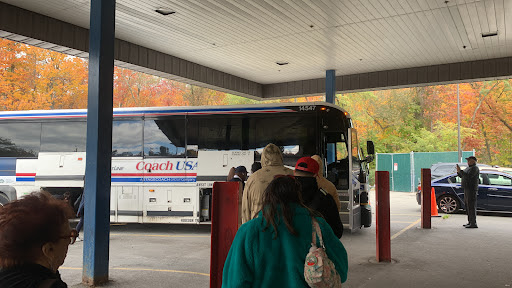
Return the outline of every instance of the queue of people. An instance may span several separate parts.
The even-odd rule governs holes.
[[[318,247],[315,243],[321,242],[327,259],[324,264],[331,263],[334,270],[329,273],[329,279],[314,279],[328,282],[325,287],[341,287],[341,283],[347,280],[348,261],[346,251],[339,239],[343,233],[343,227],[339,215],[339,200],[335,189],[324,182],[319,168],[324,166],[320,157],[304,157],[298,160],[294,170],[284,167],[281,150],[275,144],[268,144],[264,149],[261,156],[261,169],[251,174],[246,183],[242,198],[242,225],[239,229],[232,244],[224,266],[222,287],[309,287],[311,275],[306,272],[317,268],[318,263],[310,259]]]
[[[223,274],[223,287],[274,287],[278,286],[293,287],[307,287],[311,282],[328,284],[324,287],[341,287],[341,282],[345,282],[347,278],[348,263],[346,250],[339,239],[343,233],[343,226],[339,218],[337,202],[329,192],[330,188],[321,181],[319,158],[304,157],[298,160],[294,170],[284,167],[281,150],[275,144],[267,144],[261,156],[261,169],[257,163],[251,166],[252,174],[247,179],[247,171],[244,165],[231,169],[228,181],[247,182],[243,191],[242,206],[242,220],[244,224],[238,230],[225,263]],[[77,240],[78,230],[70,228],[69,219],[74,217],[74,213],[68,201],[56,199],[46,192],[33,192],[33,193],[0,208],[0,287],[12,288],[19,287],[36,287],[55,288],[68,287],[61,279],[58,269],[64,262],[69,246]],[[328,271],[327,276],[318,278],[317,269]],[[80,202],[78,211],[83,211],[83,197]]]

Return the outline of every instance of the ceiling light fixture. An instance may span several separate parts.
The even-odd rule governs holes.
[[[276,64],[280,66],[287,65],[289,64],[289,62],[283,61],[277,61]]]
[[[176,12],[168,8],[158,8],[154,11],[160,14],[165,16],[170,15],[176,13]]]
[[[499,35],[498,34],[498,31],[494,31],[496,32],[490,32],[482,33],[482,38],[490,37],[495,36]]]

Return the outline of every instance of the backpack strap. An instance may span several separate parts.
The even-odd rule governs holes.
[[[324,242],[323,242],[321,230],[317,221],[314,216],[313,218],[312,216],[312,246],[317,247],[318,247],[316,244],[316,237],[317,235],[320,241],[320,247],[321,247],[325,250]]]

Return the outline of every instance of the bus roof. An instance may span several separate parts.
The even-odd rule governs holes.
[[[343,112],[348,119],[350,116],[345,110],[333,104],[325,102],[303,102],[301,103],[278,103],[262,104],[240,105],[204,106],[180,106],[158,107],[142,107],[114,108],[114,117],[120,117],[155,116],[193,114],[199,115],[208,114],[231,114],[254,113],[266,113],[289,112],[296,112],[288,107],[296,107],[327,106]],[[0,112],[0,120],[17,119],[59,118],[84,118],[87,114],[87,109],[58,109],[56,110],[36,110],[14,111],[4,111]]]

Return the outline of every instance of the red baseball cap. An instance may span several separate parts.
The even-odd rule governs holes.
[[[315,174],[318,174],[319,170],[319,165],[317,161],[310,157],[301,157],[297,162],[294,170],[298,170],[308,172]]]

